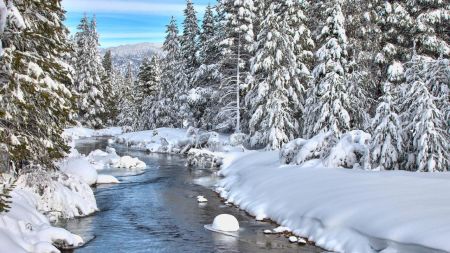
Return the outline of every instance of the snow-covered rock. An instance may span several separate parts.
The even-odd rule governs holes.
[[[81,156],[79,157],[70,157],[64,160],[59,166],[60,170],[68,174],[76,175],[78,176],[88,184],[90,185],[94,185],[97,181],[98,174],[96,168],[91,164],[87,158]]]
[[[197,196],[197,201],[200,203],[204,203],[208,201],[205,197],[200,195],[201,196]]]
[[[116,178],[113,176],[109,175],[105,175],[99,174],[97,180],[97,184],[116,184],[121,182]]]
[[[274,232],[271,230],[267,229],[262,232],[265,234],[271,234]]]
[[[233,216],[228,214],[220,214],[214,218],[211,228],[218,231],[229,232],[235,232],[239,230],[239,223],[237,219]]]
[[[294,243],[298,242],[298,238],[295,236],[291,236],[288,238],[289,242]]]
[[[70,218],[89,215],[98,210],[93,192],[87,183],[78,176],[64,173],[59,171],[49,172],[37,167],[32,167],[27,171],[23,171],[17,180],[15,189],[27,191],[36,200],[35,205],[39,211],[46,214],[52,221],[61,218]]]
[[[135,158],[128,156],[123,156],[118,160],[113,163],[112,166],[117,168],[136,169],[144,169],[146,168],[146,164],[142,161],[137,158]]]
[[[62,246],[79,246],[83,244],[82,238],[64,229],[60,228],[52,227],[46,217],[38,212],[35,207],[38,205],[38,202],[30,192],[16,188],[11,194],[12,198],[12,203],[9,211],[0,214],[0,252],[11,253],[26,253],[30,252],[47,253],[61,252],[53,245],[58,243]]]

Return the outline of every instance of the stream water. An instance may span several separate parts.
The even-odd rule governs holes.
[[[98,206],[100,211],[91,216],[64,221],[59,225],[81,236],[86,240],[90,240],[86,245],[73,251],[77,253],[89,252],[93,253],[134,252],[165,252],[169,253],[188,252],[202,253],[215,252],[278,252],[288,253],[293,252],[304,253],[324,251],[314,246],[292,244],[282,235],[264,235],[262,230],[273,229],[276,225],[266,222],[260,222],[249,216],[244,212],[235,207],[224,205],[218,196],[209,188],[196,184],[199,178],[207,178],[212,174],[208,170],[190,169],[184,166],[184,158],[172,155],[154,154],[129,150],[120,146],[114,146],[120,156],[127,155],[139,158],[147,164],[147,168],[142,174],[132,175],[121,170],[102,171],[101,173],[114,175],[119,178],[122,184],[98,186],[95,191]],[[216,215],[223,213],[232,214],[239,220],[241,228],[238,237],[232,237],[209,231],[203,228],[205,224],[210,224]],[[96,149],[104,150],[107,145],[107,138],[78,140],[76,147],[82,154],[87,154]],[[209,201],[205,204],[198,204],[195,197],[199,195],[204,195]]]

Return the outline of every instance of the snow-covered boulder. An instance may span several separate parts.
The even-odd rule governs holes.
[[[97,184],[116,184],[120,183],[118,179],[116,177],[109,175],[98,175],[97,182]]]
[[[97,176],[98,176],[96,168],[91,164],[87,158],[81,156],[79,157],[70,157],[61,162],[59,167],[61,171],[65,172],[65,173],[78,176],[88,184],[90,185],[94,185],[97,181]]]
[[[55,220],[59,218],[70,218],[88,215],[98,210],[95,198],[92,190],[86,182],[76,175],[66,174],[60,171],[48,171],[36,166],[32,166],[22,171],[16,182],[16,189],[20,190],[24,190],[30,193],[36,201],[36,205],[37,209],[48,216],[51,220]]]
[[[0,251],[3,252],[25,253],[30,252],[49,253],[60,252],[54,245],[76,247],[83,244],[83,239],[77,235],[73,234],[66,230],[61,228],[52,227],[46,217],[36,210],[39,200],[35,199],[34,195],[30,192],[26,190],[16,188],[11,192],[12,200],[11,208],[8,212],[0,213]]]
[[[117,168],[136,169],[144,169],[146,168],[146,164],[142,161],[137,158],[135,158],[128,156],[124,156],[112,164],[112,166]]]
[[[237,219],[233,216],[228,214],[220,214],[214,218],[213,222],[211,226],[212,229],[217,231],[230,232],[235,232],[239,230],[239,223]]]
[[[223,163],[223,158],[217,153],[208,150],[200,149],[190,149],[188,153],[187,154],[187,165],[192,166],[198,166],[206,168],[213,168],[220,167]]]

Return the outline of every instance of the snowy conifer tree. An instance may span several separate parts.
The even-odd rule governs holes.
[[[402,160],[403,148],[403,142],[402,133],[403,135],[402,123],[398,114],[397,102],[398,100],[395,96],[396,92],[392,92],[399,88],[394,85],[403,79],[403,69],[400,63],[396,63],[391,66],[388,71],[389,77],[389,81],[384,84],[384,92],[377,107],[376,114],[372,121],[372,130],[371,155],[373,169],[378,170],[397,170]]]
[[[77,47],[75,68],[76,74],[75,80],[77,91],[80,97],[78,98],[79,112],[79,119],[88,126],[96,128],[101,128],[105,123],[105,115],[106,111],[105,106],[105,97],[102,79],[104,72],[98,48],[98,35],[96,31],[96,22],[94,17],[89,24],[88,16],[84,16],[81,21],[78,27],[78,31],[75,36]]]
[[[10,14],[7,18],[6,26],[4,26],[5,17],[0,10],[0,35],[4,50],[0,60],[0,114],[0,143],[5,144],[8,151],[10,160],[19,168],[24,160],[54,168],[53,160],[64,156],[68,149],[61,135],[62,129],[72,122],[71,118],[73,105],[71,92],[67,88],[72,83],[71,70],[65,59],[71,50],[67,37],[68,31],[63,23],[64,17],[64,12],[61,7],[61,1],[44,2],[36,0],[11,1],[7,7]]]
[[[198,25],[198,21],[194,7],[194,6],[191,0],[187,0],[186,4],[186,8],[184,11],[183,32],[183,35],[181,39],[181,51],[183,58],[185,62],[186,71],[190,72],[198,66],[197,58],[199,34],[200,30]]]
[[[405,124],[404,129],[405,139],[410,140],[406,145],[406,150],[409,156],[406,165],[407,169],[414,171],[430,172],[441,171],[449,171],[449,141],[450,137],[445,128],[444,115],[436,105],[437,99],[429,90],[424,80],[424,72],[427,59],[414,55],[405,74],[406,78],[406,82],[401,99],[404,110],[402,117]]]
[[[142,93],[143,93],[144,97],[140,104],[135,104],[138,106],[140,113],[138,119],[139,120],[138,124],[137,129],[142,130],[156,129],[157,119],[157,114],[154,112],[160,109],[156,108],[160,105],[158,96],[161,91],[161,72],[159,60],[156,56],[153,56],[149,62],[142,68],[139,74],[139,83],[142,83],[144,85]]]
[[[218,124],[217,128],[224,130],[230,130],[236,128],[237,122],[241,122],[239,128],[247,129],[249,117],[240,109],[243,105],[245,94],[249,87],[251,81],[250,70],[250,60],[254,55],[255,36],[253,22],[255,19],[255,8],[253,0],[222,0],[218,3],[226,14],[226,23],[224,29],[225,33],[221,42],[222,52],[221,70],[222,76],[222,81],[220,87],[221,97],[220,99],[221,109],[218,115]],[[239,94],[239,100],[236,96],[237,91]],[[239,131],[242,129],[234,129]]]
[[[265,16],[265,20],[261,24],[261,30],[258,36],[256,50],[256,55],[252,60],[252,68],[251,72],[255,80],[252,88],[247,95],[246,100],[252,115],[249,126],[251,138],[251,145],[255,147],[264,146],[268,149],[279,149],[285,143],[298,136],[299,124],[296,115],[303,109],[302,98],[305,89],[301,83],[299,77],[300,70],[297,64],[296,49],[294,41],[293,31],[286,17],[292,5],[283,4],[283,1],[272,1]],[[306,69],[306,75],[310,72]]]
[[[163,45],[163,49],[165,53],[165,56],[162,61],[161,89],[159,103],[160,103],[159,110],[157,113],[157,126],[173,127],[176,126],[181,127],[181,122],[178,115],[181,104],[179,97],[175,96],[181,89],[175,85],[178,83],[177,74],[180,70],[181,54],[180,42],[179,40],[177,23],[174,17],[172,17],[169,24],[167,25],[166,38]]]
[[[133,76],[131,63],[128,63],[127,71],[119,92],[120,95],[119,100],[120,105],[118,117],[117,121],[118,121],[119,126],[125,127],[129,130],[133,130],[133,125],[134,121],[137,116],[136,110],[136,106],[134,106],[133,96],[134,80]]]
[[[322,29],[322,32],[319,38],[321,46],[316,53],[318,63],[313,71],[314,80],[312,86],[309,90],[305,108],[305,119],[303,131],[305,136],[309,138],[319,133],[331,131],[338,136],[350,129],[350,117],[349,113],[350,105],[349,96],[347,92],[346,72],[347,58],[347,38],[345,32],[345,19],[342,13],[340,0],[330,2],[326,12],[328,16],[326,24]]]

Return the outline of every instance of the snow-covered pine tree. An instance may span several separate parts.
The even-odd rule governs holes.
[[[442,54],[444,56],[448,58],[450,54],[450,5],[448,1],[438,0],[407,0],[406,6],[411,17],[413,19],[414,25],[408,38],[411,44],[414,41],[417,54],[430,56],[436,59]]]
[[[239,109],[244,105],[244,97],[249,88],[249,83],[251,83],[250,70],[250,60],[254,55],[255,36],[253,22],[256,16],[255,11],[254,0],[220,0],[219,5],[223,10],[226,18],[223,38],[221,42],[222,52],[221,71],[222,75],[220,89],[221,96],[219,101],[221,108],[217,118],[218,124],[217,128],[223,130],[230,130],[234,129],[238,131],[242,129],[236,129],[237,121],[241,122],[239,128],[243,127],[243,130],[247,130],[249,117],[244,111]],[[235,94],[239,88],[239,105]],[[237,120],[238,116],[237,111],[241,120]]]
[[[178,83],[177,74],[180,71],[181,53],[180,43],[178,33],[179,33],[177,23],[174,17],[172,17],[169,24],[167,25],[166,36],[163,46],[163,50],[165,55],[161,62],[162,73],[161,80],[161,90],[159,98],[159,110],[156,112],[157,116],[157,126],[172,127],[181,127],[181,122],[178,116],[179,111],[178,111],[181,106],[181,102],[177,96],[175,96],[181,89],[175,85]]]
[[[198,61],[200,65],[193,76],[192,81],[196,88],[195,92],[202,96],[194,101],[191,101],[191,109],[198,127],[206,129],[212,129],[215,125],[214,120],[218,112],[218,107],[215,99],[217,98],[218,94],[217,90],[221,81],[220,62],[220,46],[217,42],[218,37],[215,31],[219,32],[214,15],[212,6],[208,5],[203,18],[202,29],[200,36],[200,42],[199,57]]]
[[[406,151],[408,154],[406,165],[407,170],[427,172],[448,171],[450,164],[449,159],[450,155],[448,150],[450,137],[446,129],[446,125],[443,114],[436,105],[437,99],[429,90],[425,82],[424,78],[429,59],[414,54],[405,73],[406,81],[401,99],[404,110],[402,117],[404,124],[404,139],[410,141],[406,143]]]
[[[136,116],[138,115],[135,111],[136,107],[134,106],[133,99],[133,93],[134,83],[133,72],[132,68],[131,63],[128,63],[127,70],[124,78],[119,90],[119,101],[120,105],[119,109],[118,120],[117,118],[118,125],[123,127],[127,130],[133,130],[133,124]]]
[[[410,50],[414,44],[410,37],[411,31],[414,23],[412,18],[407,9],[406,0],[397,1],[391,0],[386,1],[374,0],[375,10],[374,20],[379,28],[377,41],[380,43],[379,47],[381,51],[376,54],[375,60],[381,67],[381,72],[383,76],[383,80],[387,80],[387,69],[396,61],[404,63],[410,58]]]
[[[68,149],[61,135],[63,128],[72,122],[70,116],[72,112],[72,93],[65,87],[70,85],[72,81],[70,67],[64,60],[71,50],[67,37],[68,31],[63,23],[64,15],[60,1],[48,1],[29,0],[9,2],[8,7],[10,11],[2,38],[4,49],[3,54],[0,58],[0,86],[0,143],[5,144],[11,161],[18,167],[25,161],[44,165],[50,168],[54,167],[54,160],[63,157]]]
[[[102,78],[102,83],[104,87],[104,92],[105,102],[104,100],[105,108],[105,123],[110,126],[115,125],[118,112],[117,104],[118,78],[119,78],[113,67],[111,50],[108,50],[103,57],[102,61],[102,65],[104,70]]]
[[[256,50],[256,55],[251,61],[251,71],[254,81],[246,97],[246,103],[252,116],[249,123],[251,146],[256,147],[264,146],[270,150],[280,149],[283,144],[288,142],[299,135],[298,111],[303,109],[302,98],[305,89],[299,79],[300,70],[297,64],[296,50],[293,33],[287,18],[289,11],[294,6],[284,1],[272,1],[269,6],[267,11],[264,16],[266,17],[261,24],[261,30],[257,37]],[[307,68],[305,73],[308,74]]]
[[[184,60],[187,73],[191,73],[194,69],[198,67],[197,57],[198,49],[198,42],[200,30],[198,23],[197,15],[193,4],[191,0],[186,0],[186,7],[184,11],[183,34],[181,38],[181,50],[182,56]]]
[[[137,129],[142,130],[148,130],[156,128],[157,118],[158,115],[154,112],[159,110],[159,94],[161,91],[161,73],[160,64],[159,60],[157,56],[153,56],[150,61],[146,63],[146,64],[139,74],[139,82],[143,84],[143,88],[142,92],[144,96],[143,100],[140,104],[136,104],[139,108],[140,113],[138,117],[139,121]]]
[[[399,82],[402,82],[404,73],[402,65],[398,62],[390,67],[388,71],[388,81],[384,83],[383,95],[379,100],[379,104],[376,110],[376,114],[373,119],[371,127],[372,133],[372,138],[370,146],[371,152],[371,158],[372,168],[375,170],[398,170],[402,161],[403,149],[403,142],[402,133],[403,135],[402,123],[398,114],[398,100],[395,92],[398,88]]]
[[[326,10],[327,17],[327,21],[318,39],[320,47],[316,53],[318,63],[313,71],[314,80],[308,92],[308,99],[306,100],[303,132],[306,138],[310,138],[317,134],[330,131],[333,131],[335,135],[339,136],[344,132],[350,129],[350,104],[347,84],[346,80],[347,74],[347,38],[345,32],[345,19],[342,12],[340,0],[334,0],[329,2]]]
[[[78,31],[75,36],[77,46],[76,51],[75,71],[76,71],[75,83],[79,96],[78,100],[79,114],[79,120],[83,123],[90,127],[99,128],[103,127],[105,123],[105,116],[106,114],[104,89],[102,79],[104,72],[98,48],[99,45],[95,17],[89,22],[88,18],[86,15],[82,18],[78,27]]]

